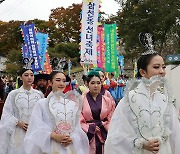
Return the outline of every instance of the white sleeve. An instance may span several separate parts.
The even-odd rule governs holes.
[[[39,103],[44,103],[44,104],[46,103],[42,101],[44,100],[39,100],[41,101],[37,102],[33,110],[30,120],[28,128],[24,141],[24,147],[26,154],[38,154],[41,152],[49,153],[51,151],[50,144],[51,140],[50,136],[52,132],[52,128],[45,122],[44,121],[43,113],[44,113],[47,111],[43,112],[42,104]]]
[[[122,100],[118,103],[118,105],[115,110],[110,123],[107,139],[105,143],[105,154],[120,154],[118,153],[128,154],[133,153],[134,149],[134,145],[133,142],[136,137],[137,137],[135,132],[132,127],[127,118],[128,112],[127,108],[125,107],[126,105],[122,98]]]
[[[88,138],[86,134],[82,129],[80,122],[80,114],[82,110],[82,99],[80,95],[79,99],[79,103],[76,103],[79,105],[74,108],[76,108],[75,111],[76,111],[75,114],[75,127],[71,137],[72,137],[73,143],[75,149],[77,154],[89,154],[90,149],[89,148],[89,142]]]
[[[80,123],[80,121],[79,121],[75,128],[73,133],[72,136],[73,144],[77,154],[89,154],[89,141],[86,134],[85,133],[82,129]]]
[[[170,136],[170,141],[172,149],[171,147],[172,151],[173,149],[173,154],[180,154],[180,122],[179,122],[177,113],[173,105],[172,104],[173,108],[173,110],[172,114],[173,112],[171,119],[172,117],[171,122],[171,126],[170,124],[171,128],[171,132],[172,132]]]
[[[1,129],[5,129],[9,134],[13,134],[11,133],[15,130],[18,120],[15,116],[15,112],[13,108],[13,104],[15,100],[15,95],[17,90],[14,90],[9,93],[4,105],[1,119],[0,130],[1,132]]]
[[[18,120],[15,116],[15,115],[12,104],[14,100],[13,101],[14,97],[14,96],[16,92],[14,91],[13,91],[9,93],[4,105],[2,114],[0,124],[0,135],[1,133],[0,142],[0,153],[7,153],[8,147],[10,140],[10,136],[13,132],[14,131],[15,131]]]

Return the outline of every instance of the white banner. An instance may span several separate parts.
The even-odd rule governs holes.
[[[81,41],[81,63],[90,64],[97,64],[97,30],[98,22],[99,6],[100,0],[83,0],[82,13],[82,24]]]

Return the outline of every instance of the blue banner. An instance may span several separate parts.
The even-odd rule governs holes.
[[[23,58],[28,57],[26,58],[30,58],[29,51],[28,53],[27,46],[24,44],[22,44],[22,50]]]
[[[41,58],[41,67],[43,71],[44,69],[44,63],[46,59],[46,51],[48,46],[47,42],[48,44],[48,34],[43,33],[39,32],[37,32],[36,36],[39,48],[39,50],[38,51]]]
[[[121,70],[120,74],[123,74],[124,72],[124,56],[119,54],[118,59],[118,64],[120,67],[120,72]]]
[[[26,55],[30,56],[28,58],[34,57],[33,58],[35,59],[35,63],[32,65],[32,69],[35,71],[39,71],[42,70],[41,65],[41,61],[38,50],[37,42],[34,26],[36,25],[32,24],[25,24],[20,26],[23,32],[24,38],[24,42],[27,47],[28,54]]]

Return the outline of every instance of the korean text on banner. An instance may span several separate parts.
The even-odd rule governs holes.
[[[97,64],[97,28],[98,22],[99,6],[100,0],[83,0],[82,13],[82,24],[81,41],[81,63],[90,64]]]
[[[39,50],[38,51],[41,58],[41,65],[43,71],[44,69],[44,63],[46,59],[46,52],[48,45],[47,46],[48,40],[48,34],[39,32],[37,32],[36,36],[39,48]]]
[[[109,72],[115,72],[118,67],[117,56],[117,44],[116,46],[117,41],[116,26],[116,24],[106,24],[104,25],[105,33],[105,39],[106,53],[105,51],[106,62],[105,67],[106,65],[106,71]]]
[[[104,34],[104,28],[101,24],[99,27],[98,25],[98,41],[97,45],[98,43],[97,50],[97,65],[98,67],[103,69],[104,71],[105,69],[105,49]]]
[[[22,30],[24,35],[24,42],[27,47],[27,51],[23,51],[26,52],[28,51],[28,54],[26,55],[30,56],[27,58],[33,58],[35,59],[35,63],[32,65],[32,69],[35,71],[40,71],[42,69],[41,66],[40,57],[38,51],[37,41],[35,33],[35,28],[34,30],[35,25],[33,24],[23,24],[25,25],[21,25]],[[23,49],[25,49],[24,46]]]

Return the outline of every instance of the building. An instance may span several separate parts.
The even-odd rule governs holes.
[[[5,69],[6,69],[5,63],[7,60],[8,59],[2,56],[0,56],[0,75],[4,74],[5,73]]]

